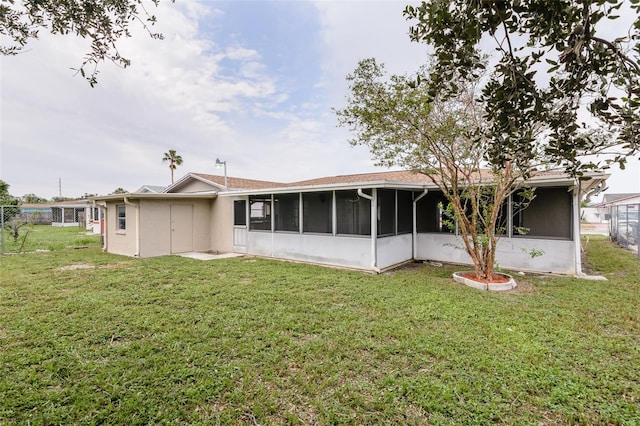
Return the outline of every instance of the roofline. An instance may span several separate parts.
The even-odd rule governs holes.
[[[326,184],[286,186],[282,186],[260,189],[249,189],[224,191],[219,193],[220,196],[228,196],[269,194],[299,192],[313,192],[323,190],[339,190],[380,188],[385,189],[398,189],[413,190],[438,189],[437,185],[426,178],[424,183],[414,182],[383,180]],[[532,177],[523,183],[530,185],[543,184],[563,184],[572,185],[576,183],[576,179],[566,174],[545,174]],[[599,182],[606,179],[611,175],[600,173],[591,173],[584,176],[589,178],[587,189],[589,189]]]
[[[589,206],[592,207],[608,207],[612,205],[617,204],[621,201],[625,201],[633,198],[640,197],[640,193],[635,194],[624,197],[620,198],[611,201],[598,203],[597,205]]]
[[[199,192],[197,193],[137,193],[115,194],[104,196],[92,197],[91,201],[111,201],[124,200],[125,198],[133,200],[138,199],[214,199],[217,197],[217,193],[213,192]]]
[[[174,183],[165,188],[161,193],[167,193],[185,182],[190,178],[195,179],[199,181],[210,185],[216,188],[224,189],[224,185],[221,185],[213,181],[211,181],[198,175],[198,174],[193,172],[189,172],[189,173],[178,180]]]

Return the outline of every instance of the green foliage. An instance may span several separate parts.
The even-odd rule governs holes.
[[[0,34],[7,37],[7,44],[0,45],[0,55],[14,55],[24,51],[30,40],[38,38],[39,31],[44,30],[63,35],[71,34],[91,40],[91,51],[86,55],[77,71],[87,80],[92,87],[97,84],[98,64],[106,59],[124,67],[130,66],[131,60],[121,56],[116,44],[121,37],[131,37],[129,27],[134,22],[142,26],[152,38],[163,39],[162,34],[151,32],[150,27],[156,23],[156,17],[149,13],[150,6],[156,7],[160,0],[115,0],[105,1],[99,0],[69,1],[47,0],[15,2],[11,0],[0,3]]]
[[[587,247],[588,263],[610,279],[606,283],[545,276],[518,277],[518,290],[505,294],[480,293],[451,281],[452,268],[418,265],[381,276],[249,257],[205,262],[177,257],[134,259],[103,253],[97,248],[0,257],[0,423],[7,424],[449,424],[635,424],[640,417],[640,384],[638,380],[640,271],[636,257],[593,237]]]
[[[111,193],[114,194],[126,194],[128,191],[120,187],[116,189]]]
[[[488,125],[480,131],[490,142],[487,159],[496,166],[509,162],[526,164],[539,159],[558,165],[577,175],[602,165],[599,158],[584,157],[591,154],[612,153],[606,160],[617,162],[623,167],[626,156],[637,154],[640,149],[640,20],[640,2],[616,0],[565,1],[547,0],[496,1],[432,0],[416,7],[407,5],[404,16],[413,22],[410,32],[411,40],[429,44],[434,50],[435,60],[433,70],[425,80],[433,96],[449,97],[459,93],[459,77],[475,80],[486,68],[482,49],[494,42],[492,71],[482,87],[481,100]],[[635,20],[628,29],[618,24],[620,15],[630,16]],[[606,38],[602,35],[606,31],[617,31],[617,36]],[[587,113],[581,105],[588,105],[589,120],[581,119]],[[544,137],[535,137],[541,131]]]
[[[38,196],[35,194],[31,193],[29,194],[25,194],[22,198],[22,202],[31,204],[35,204],[46,203],[48,200],[44,198]]]
[[[379,165],[396,166],[425,174],[442,192],[448,201],[444,217],[444,225],[459,232],[465,249],[473,261],[476,274],[479,278],[490,279],[495,262],[497,231],[506,229],[506,219],[502,206],[537,166],[534,161],[504,162],[498,165],[486,164],[493,146],[483,133],[489,122],[479,114],[482,104],[477,99],[477,87],[481,82],[481,76],[469,81],[460,76],[455,80],[457,92],[446,96],[437,95],[427,84],[420,84],[422,75],[432,74],[432,64],[425,65],[413,76],[385,76],[384,67],[371,58],[360,61],[355,71],[346,78],[351,86],[346,108],[335,110],[340,125],[349,127],[354,136],[350,144],[367,146]]]
[[[12,219],[20,214],[20,208],[18,207],[20,204],[20,199],[11,195],[9,192],[10,185],[6,182],[0,179],[0,206],[2,206],[2,220],[5,224],[12,220]]]

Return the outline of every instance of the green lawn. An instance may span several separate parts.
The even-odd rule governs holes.
[[[4,253],[8,254],[28,252],[38,250],[57,250],[68,247],[83,247],[87,246],[96,247],[100,247],[100,237],[97,235],[87,235],[87,230],[77,227],[55,227],[44,225],[27,225],[20,228],[18,240],[16,242],[6,228],[4,231]]]
[[[238,258],[205,262],[177,257],[134,259],[107,254],[94,247],[9,256],[0,259],[0,424],[455,424],[640,424],[640,260],[602,239],[592,238],[587,247],[589,267],[610,278],[607,282],[545,277],[519,277],[518,291],[494,295],[457,285],[449,278],[453,268],[418,265],[378,276],[356,272],[253,258]]]

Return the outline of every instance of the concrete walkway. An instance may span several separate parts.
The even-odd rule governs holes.
[[[193,259],[202,260],[211,260],[231,258],[240,257],[244,256],[244,254],[234,253],[224,253],[218,254],[199,252],[185,252],[187,253],[182,253],[176,254],[179,256]]]
[[[590,234],[609,235],[609,223],[580,223],[580,234]]]

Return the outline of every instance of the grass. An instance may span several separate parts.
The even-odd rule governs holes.
[[[41,250],[59,250],[68,247],[100,247],[100,237],[97,235],[88,235],[86,230],[76,227],[54,227],[46,225],[28,225],[21,228],[19,232],[19,239],[15,241],[8,230],[0,230],[0,232],[4,232],[4,254],[11,254]]]
[[[248,257],[205,262],[177,257],[134,259],[106,254],[95,248],[79,250],[67,249],[0,258],[0,424],[405,424],[640,424],[640,265],[634,256],[602,239],[592,237],[587,247],[588,267],[610,279],[605,282],[541,276],[518,277],[519,290],[505,294],[488,294],[452,283],[451,268],[417,265],[380,276]]]

